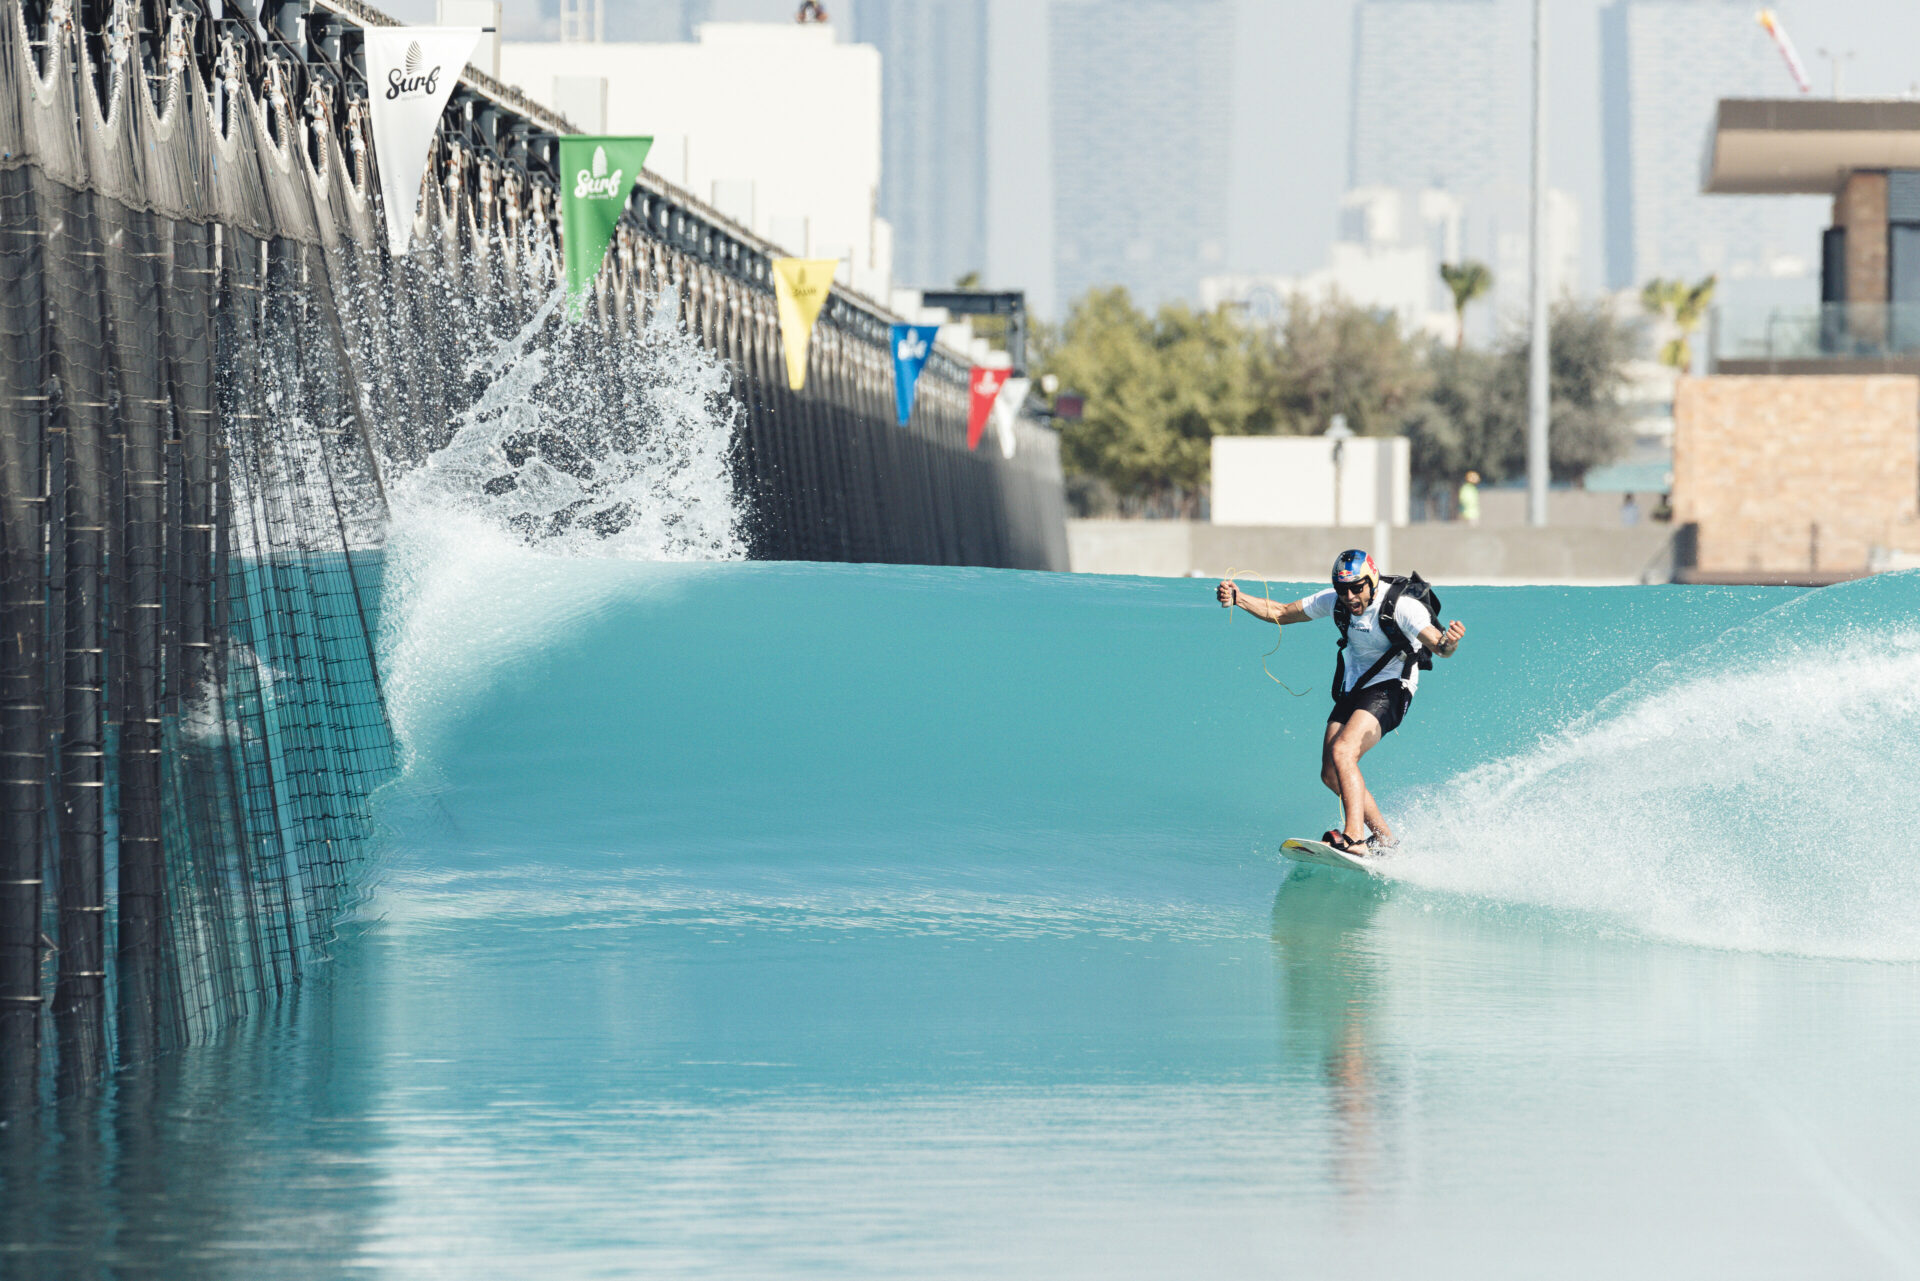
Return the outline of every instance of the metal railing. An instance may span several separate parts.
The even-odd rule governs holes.
[[[1910,359],[1920,360],[1920,303],[1830,303],[1793,306],[1721,306],[1713,312],[1710,342],[1713,363],[1754,361],[1781,362]]]

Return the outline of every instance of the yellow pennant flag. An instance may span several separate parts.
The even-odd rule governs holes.
[[[790,389],[798,391],[804,388],[812,327],[827,298],[840,260],[814,260],[794,258],[773,259],[780,328],[787,362]]]

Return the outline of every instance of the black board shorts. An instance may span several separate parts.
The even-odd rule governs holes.
[[[1412,694],[1401,680],[1387,680],[1344,694],[1336,701],[1328,719],[1329,723],[1348,721],[1354,710],[1366,710],[1380,723],[1383,737],[1396,729],[1402,721],[1411,702]]]

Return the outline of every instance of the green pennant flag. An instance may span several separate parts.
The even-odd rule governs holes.
[[[605,137],[572,135],[560,137],[561,208],[565,267],[570,311],[577,315],[582,301],[601,267],[614,230],[650,148],[652,137]]]

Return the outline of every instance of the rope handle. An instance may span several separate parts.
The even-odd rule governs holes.
[[[1296,691],[1273,675],[1267,664],[1267,660],[1278,652],[1284,636],[1284,628],[1276,622],[1276,645],[1262,657],[1262,667],[1267,677],[1296,698],[1305,696],[1306,691]],[[1270,582],[1262,577],[1264,597],[1268,605],[1272,604]],[[1238,571],[1229,566],[1225,576],[1228,581],[1233,581]],[[1229,624],[1236,610],[1229,606]],[[1236,593],[1240,590],[1235,582]]]

